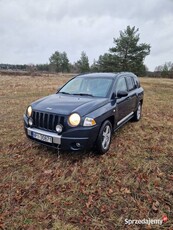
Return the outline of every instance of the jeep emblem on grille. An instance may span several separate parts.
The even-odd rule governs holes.
[[[52,110],[53,109],[49,107],[45,108],[48,110]]]

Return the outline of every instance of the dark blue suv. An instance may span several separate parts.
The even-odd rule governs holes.
[[[137,76],[129,72],[123,72],[121,73],[95,73],[79,75],[73,78],[69,81],[54,94],[40,99],[34,102],[29,105],[24,116],[24,126],[27,137],[42,144],[57,148],[57,149],[72,150],[84,150],[94,148],[95,146],[98,153],[102,154],[108,151],[111,141],[112,133],[132,118],[136,121],[140,120],[142,108],[144,91],[139,82]]]

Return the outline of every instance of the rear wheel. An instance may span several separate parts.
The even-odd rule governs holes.
[[[109,149],[111,141],[112,133],[112,125],[109,120],[106,120],[102,125],[100,130],[99,133],[96,144],[96,149],[98,154],[102,154],[106,153]]]
[[[140,101],[139,103],[137,109],[134,114],[133,120],[135,121],[139,121],[141,119],[142,109],[142,105]]]

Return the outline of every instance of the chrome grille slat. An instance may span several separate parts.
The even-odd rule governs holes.
[[[43,113],[43,128],[45,128],[45,113]]]
[[[40,120],[41,116],[41,113],[39,113],[38,116],[38,127],[40,127],[40,122],[41,118]]]
[[[33,122],[34,120],[34,124],[35,126],[37,115],[37,114],[38,113],[34,112],[34,117]]]

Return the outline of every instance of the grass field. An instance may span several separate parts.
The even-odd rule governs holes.
[[[51,229],[70,230],[79,229],[169,229],[173,229],[173,80],[141,78],[141,83],[145,90],[145,95],[142,120],[138,123],[130,122],[116,133],[113,137],[111,147],[108,153],[102,156],[97,156],[92,153],[70,153],[62,152],[58,155],[56,151],[31,142],[25,137],[23,126],[23,114],[29,103],[43,96],[54,93],[57,87],[67,81],[69,77],[61,76],[42,77],[16,76],[0,76],[0,229],[14,230],[25,229],[32,230]],[[163,216],[167,216],[169,220],[161,225],[125,225],[125,219],[162,219]]]

